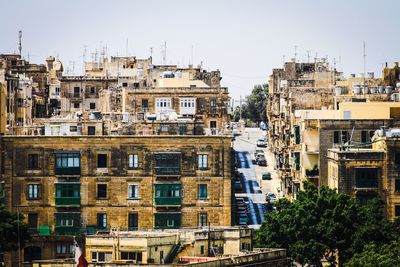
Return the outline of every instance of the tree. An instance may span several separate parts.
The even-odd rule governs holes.
[[[28,227],[23,221],[23,216],[21,213],[18,217],[18,214],[10,211],[6,210],[4,206],[0,206],[0,252],[4,252],[16,250],[20,247],[22,248],[25,244],[27,242],[30,240],[30,236],[28,232]],[[19,244],[17,243],[19,239]]]
[[[365,245],[372,242],[379,245],[392,241],[398,234],[398,226],[384,219],[382,201],[376,200],[369,202],[366,206],[362,206],[356,199],[323,186],[318,190],[316,186],[310,183],[305,183],[305,190],[300,192],[298,199],[293,202],[286,200],[279,200],[276,212],[268,213],[262,226],[256,235],[256,240],[259,246],[266,247],[282,247],[287,249],[290,256],[301,264],[310,264],[322,267],[321,259],[326,259],[331,266],[341,265],[349,261],[354,254],[362,252]]]
[[[366,245],[361,253],[358,253],[353,256],[348,263],[345,264],[346,267],[389,267],[400,266],[400,243],[395,241],[379,246],[373,243]]]
[[[266,113],[267,95],[268,84],[264,84],[262,85],[255,85],[250,95],[245,98],[244,102],[241,106],[242,119],[249,121],[258,123],[262,121],[267,121]],[[240,107],[236,107],[234,111],[233,118],[234,121],[238,121],[240,118]]]

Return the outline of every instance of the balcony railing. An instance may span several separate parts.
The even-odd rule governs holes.
[[[155,197],[155,205],[158,206],[180,206],[182,201],[182,198],[180,197]]]
[[[55,205],[58,206],[80,206],[80,197],[56,197],[55,200]]]
[[[310,169],[312,170],[308,169],[308,171],[306,168],[305,174],[306,172],[306,176],[311,176],[311,177],[315,176],[319,176],[319,169]]]
[[[56,167],[55,170],[55,174],[58,175],[80,175],[80,167],[63,167],[65,168]]]
[[[74,226],[57,226],[56,224],[55,229],[55,234],[58,235],[76,235],[80,234],[80,227]]]

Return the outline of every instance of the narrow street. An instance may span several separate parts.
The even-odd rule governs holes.
[[[265,194],[269,192],[275,193],[277,197],[279,197],[278,190],[280,186],[280,180],[278,179],[277,172],[274,170],[273,157],[267,148],[257,148],[259,149],[263,149],[267,160],[267,166],[258,166],[254,160],[254,154],[256,147],[257,139],[265,135],[266,132],[258,128],[246,128],[244,133],[241,136],[237,136],[234,143],[234,147],[238,161],[238,170],[241,175],[242,189],[242,193],[236,193],[234,197],[240,197],[244,198],[248,206],[248,226],[254,228],[259,228],[264,219],[265,213],[265,205],[266,201]],[[270,172],[272,180],[262,180],[262,172]]]

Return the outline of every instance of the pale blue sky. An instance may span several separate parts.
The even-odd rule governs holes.
[[[273,68],[281,67],[283,54],[288,59],[294,56],[294,46],[298,45],[298,58],[307,60],[306,51],[311,50],[310,57],[328,55],[329,60],[336,58],[338,68],[347,74],[363,72],[363,41],[366,40],[367,71],[373,71],[380,76],[382,67],[387,60],[391,66],[393,61],[399,61],[399,53],[400,0],[280,0],[272,1],[204,0],[200,1],[178,0],[144,0],[140,1],[128,0],[64,0],[0,0],[1,7],[0,24],[0,53],[11,53],[17,50],[18,29],[23,31],[23,55],[35,63],[43,63],[47,55],[59,55],[65,67],[72,69],[72,62],[75,61],[75,71],[78,75],[81,71],[83,45],[87,46],[87,57],[91,58],[91,53],[107,44],[109,55],[126,55],[126,39],[129,40],[129,54],[142,58],[150,56],[150,47],[153,47],[153,57],[156,64],[161,62],[160,50],[163,43],[167,41],[167,63],[180,64],[189,62],[193,45],[193,56],[195,65],[202,61],[206,69],[220,69],[223,76],[223,85],[228,86],[232,97],[238,99],[239,95],[247,95],[254,84],[265,83]]]

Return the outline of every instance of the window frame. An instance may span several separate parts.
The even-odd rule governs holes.
[[[139,169],[139,155],[137,154],[129,154],[128,157],[128,169],[131,170]]]
[[[128,199],[139,199],[140,197],[140,185],[138,184],[128,184]],[[134,196],[133,196],[129,193],[134,193]],[[132,191],[131,188],[134,188]]]
[[[204,170],[208,169],[208,154],[198,154],[197,160],[198,170]]]
[[[207,199],[208,199],[208,184],[198,184],[198,199],[202,200]]]
[[[108,168],[108,154],[106,153],[97,153],[97,159],[96,164],[97,168],[101,168],[100,169],[104,168]],[[103,161],[104,160],[105,165],[101,164],[101,166],[99,166],[100,161],[100,157],[104,157],[103,156],[106,158],[101,160],[102,163]]]
[[[27,193],[26,198],[29,200],[36,200],[41,198],[41,184],[35,183],[31,183],[27,185]],[[36,191],[33,190],[36,186]],[[32,187],[32,190],[31,189]]]
[[[39,162],[39,154],[37,153],[29,153],[27,156],[27,168],[30,170],[35,170],[40,169]]]
[[[98,229],[107,229],[108,222],[107,213],[97,213],[97,219],[96,224]]]
[[[103,199],[108,199],[108,187],[107,183],[97,183],[96,186],[96,199],[102,200]],[[105,192],[105,196],[99,196],[99,192]],[[100,185],[101,186],[105,186],[105,190],[99,190]]]
[[[199,222],[198,221],[200,227],[208,226],[208,213],[206,212],[199,212],[198,218]],[[204,217],[205,219],[205,224],[204,221]]]

